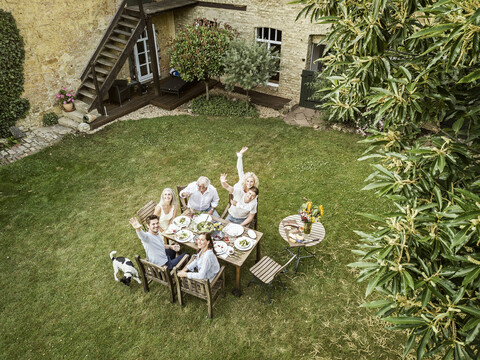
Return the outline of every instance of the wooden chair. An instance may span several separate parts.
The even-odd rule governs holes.
[[[258,216],[258,196],[257,198],[257,211],[255,214],[253,220],[246,226],[252,229],[257,230]],[[233,200],[233,194],[229,194],[229,197],[227,206],[221,216],[224,220],[225,219],[228,213],[228,211],[231,205],[231,200]]]
[[[180,192],[188,186],[178,186],[177,184],[177,191],[180,208],[182,213],[188,208],[187,203],[188,205],[188,198],[184,198],[180,197]]]
[[[144,287],[144,291],[147,292],[149,291],[149,284],[152,282],[156,282],[168,287],[170,298],[170,302],[173,303],[175,302],[175,282],[174,278],[172,274],[178,268],[183,268],[188,258],[187,256],[183,257],[176,267],[170,271],[166,265],[159,266],[139,257],[139,255],[136,255],[135,258],[139,269],[142,282]]]
[[[292,256],[283,266],[279,264],[269,257],[265,255],[261,260],[249,269],[254,277],[247,286],[256,281],[261,285],[267,296],[270,304],[271,301],[268,289],[273,283],[276,277],[279,280],[285,292],[286,288],[279,276],[283,272],[285,272],[287,267],[297,256]]]
[[[155,209],[156,203],[152,200],[145,205],[137,211],[137,214],[141,223],[143,224],[145,230],[147,230],[146,225],[146,221],[147,217],[153,214]]]
[[[177,297],[179,305],[183,306],[183,293],[189,294],[204,300],[207,302],[208,314],[209,318],[213,318],[213,307],[217,302],[221,293],[223,298],[225,295],[225,276],[224,272],[225,266],[221,266],[220,270],[212,282],[211,284],[208,278],[203,280],[183,278],[178,277],[176,271],[173,272],[177,289]],[[180,267],[176,268],[180,270]],[[192,257],[191,261],[193,261]]]

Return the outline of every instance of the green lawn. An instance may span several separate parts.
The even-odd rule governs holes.
[[[183,359],[372,359],[400,359],[405,335],[387,331],[371,310],[358,307],[364,300],[365,284],[356,284],[354,271],[345,266],[356,259],[351,252],[357,240],[354,229],[367,230],[368,222],[355,213],[384,210],[386,206],[370,192],[360,191],[370,170],[368,163],[355,161],[365,149],[356,135],[288,126],[278,119],[215,119],[204,117],[178,116],[116,123],[93,135],[71,137],[48,149],[0,169],[1,269],[1,323],[0,358]],[[115,250],[122,256],[144,255],[144,249],[127,220],[148,200],[158,200],[162,189],[196,180],[200,174],[208,176],[220,193],[219,213],[226,206],[227,192],[220,187],[219,175],[227,171],[231,184],[236,180],[235,153],[244,145],[250,146],[244,161],[246,171],[253,171],[260,177],[259,230],[263,232],[262,253],[282,262],[288,259],[284,242],[277,233],[280,219],[296,212],[305,196],[324,205],[326,212],[323,221],[327,236],[316,249],[318,260],[302,260],[297,275],[291,267],[284,278],[288,288],[284,294],[280,287],[274,289],[272,306],[259,286],[245,288],[251,277],[246,269],[253,265],[253,255],[245,265],[242,280],[244,295],[239,299],[230,294],[234,284],[234,268],[226,267],[227,295],[214,309],[214,319],[209,321],[205,303],[187,295],[185,307],[169,303],[166,288],[153,284],[150,293],[144,293],[142,286],[133,281],[130,288],[114,281],[109,252]]]

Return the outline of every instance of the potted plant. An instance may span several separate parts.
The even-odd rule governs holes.
[[[56,94],[57,102],[62,105],[64,109],[66,112],[70,112],[74,110],[74,103],[76,99],[76,96],[74,92],[67,89],[65,88],[67,87],[62,87],[60,91]]]

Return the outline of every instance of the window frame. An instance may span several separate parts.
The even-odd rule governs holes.
[[[266,27],[257,27],[254,29],[255,33],[255,41],[258,43],[262,43],[266,44],[268,49],[272,47],[279,47],[279,54],[278,58],[281,59],[281,54],[282,38],[283,34],[282,30]],[[280,70],[276,71],[278,78],[278,82],[268,81],[266,85],[277,88],[279,87],[280,79]],[[271,40],[272,34],[272,30],[276,31],[275,32],[275,38]],[[265,37],[265,30],[268,29],[268,34],[266,39]]]

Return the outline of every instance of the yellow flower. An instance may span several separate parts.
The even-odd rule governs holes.
[[[324,212],[323,205],[320,205],[320,216],[323,216],[324,214]]]
[[[307,212],[310,212],[312,204],[312,201],[308,201],[307,204]]]

